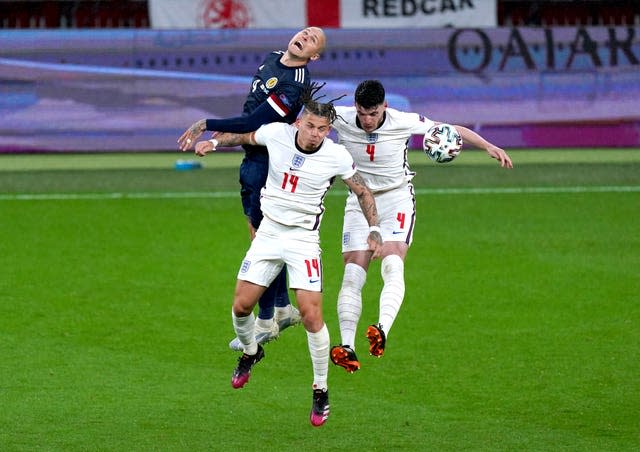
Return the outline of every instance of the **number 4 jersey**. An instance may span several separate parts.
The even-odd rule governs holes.
[[[416,113],[401,112],[392,108],[386,108],[384,121],[379,128],[370,133],[366,132],[358,126],[356,111],[355,107],[345,107],[337,106],[336,110],[338,117],[334,122],[333,127],[338,133],[340,144],[344,144],[352,155],[359,172],[373,193],[385,191],[398,187],[412,179],[415,174],[410,169],[407,157],[408,142],[412,134],[423,135],[435,122]]]

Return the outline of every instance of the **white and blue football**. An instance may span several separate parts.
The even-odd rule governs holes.
[[[441,123],[431,127],[423,137],[423,150],[432,161],[439,163],[445,163],[450,162],[458,156],[463,145],[463,141],[461,136],[454,126],[445,123]]]

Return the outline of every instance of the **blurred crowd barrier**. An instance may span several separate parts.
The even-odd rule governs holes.
[[[327,29],[328,47],[322,59],[309,65],[313,79],[327,83],[324,89],[328,98],[347,95],[339,104],[352,104],[354,87],[365,78],[379,78],[386,86],[391,107],[419,112],[432,119],[469,126],[503,147],[640,146],[640,27],[601,27],[383,29],[379,30]],[[188,30],[110,29],[102,30],[0,30],[0,152],[135,151],[175,150],[176,138],[197,119],[239,115],[254,72],[268,51],[284,48],[295,30]]]

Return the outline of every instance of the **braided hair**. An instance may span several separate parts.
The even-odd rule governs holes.
[[[315,97],[318,92],[326,83],[319,84],[313,81],[310,86],[306,89],[301,98],[303,105],[305,111],[312,114],[328,119],[329,123],[332,124],[338,116],[334,107],[333,101],[334,102],[346,96],[347,95],[343,95],[324,103],[318,101],[326,95],[322,95]]]

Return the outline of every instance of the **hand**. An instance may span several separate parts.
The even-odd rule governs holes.
[[[381,235],[378,231],[371,231],[368,236],[367,241],[369,249],[372,253],[371,259],[375,259],[381,257],[383,245],[383,241]]]
[[[206,119],[201,119],[188,128],[179,138],[177,141],[179,149],[184,152],[188,150],[192,145],[202,134],[206,129]]]
[[[204,156],[208,153],[215,151],[217,144],[217,140],[213,139],[208,141],[201,141],[196,143],[195,150],[195,154],[199,156]]]
[[[497,146],[492,145],[486,148],[487,153],[493,158],[499,161],[501,167],[506,168],[513,168],[513,164],[511,159],[505,151]]]

